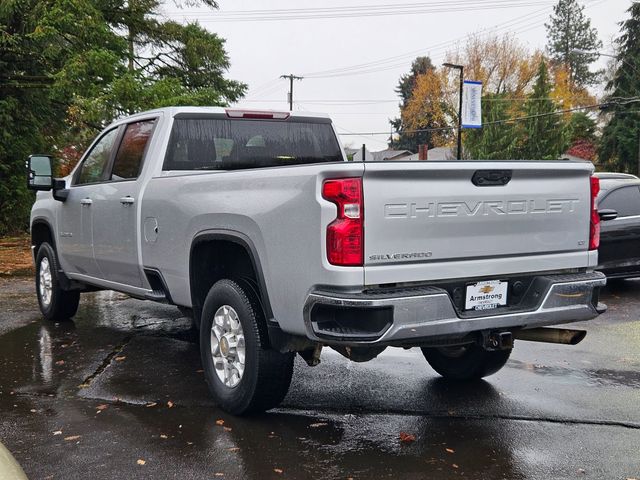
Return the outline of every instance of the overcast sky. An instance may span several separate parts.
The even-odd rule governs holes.
[[[329,113],[340,132],[390,132],[389,118],[398,117],[398,98],[394,91],[400,75],[409,71],[412,60],[418,55],[429,55],[437,66],[441,64],[447,51],[464,41],[465,36],[478,32],[512,33],[531,49],[544,48],[546,41],[545,23],[556,0],[332,0],[319,2],[315,0],[219,0],[219,11],[192,8],[178,9],[172,6],[165,9],[166,16],[179,21],[197,20],[205,27],[226,39],[226,49],[231,61],[228,77],[247,83],[250,88],[245,100],[239,104],[253,108],[287,109],[288,80],[278,79],[280,75],[291,73],[307,77],[294,85],[294,110]],[[585,9],[604,44],[603,52],[612,52],[611,42],[619,32],[618,22],[624,20],[632,0],[582,0]],[[341,136],[345,145],[361,146],[364,142],[370,150],[382,150],[386,145],[389,133],[370,136]],[[284,21],[281,16],[296,17]]]

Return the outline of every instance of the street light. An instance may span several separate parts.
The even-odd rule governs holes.
[[[640,72],[631,64],[627,61],[615,55],[604,53],[597,51],[592,51],[574,48],[569,53],[577,54],[582,55],[589,55],[602,56],[612,58],[620,61],[631,69],[635,73],[640,75]]]
[[[460,160],[461,159],[462,145],[461,139],[462,123],[462,109],[463,95],[464,73],[464,66],[450,63],[443,63],[442,65],[445,67],[459,70],[460,74],[459,102],[459,108],[457,138],[457,159]]]

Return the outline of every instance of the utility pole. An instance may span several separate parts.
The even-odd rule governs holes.
[[[462,152],[462,115],[463,99],[464,77],[464,66],[450,63],[443,63],[443,66],[450,68],[459,70],[460,74],[459,101],[457,141],[457,159],[460,160]]]
[[[300,76],[296,76],[292,74],[288,74],[290,75],[281,75],[280,78],[287,79],[291,80],[290,81],[290,88],[288,96],[289,106],[289,110],[292,111],[293,109],[293,81],[296,80],[301,80],[305,77]]]

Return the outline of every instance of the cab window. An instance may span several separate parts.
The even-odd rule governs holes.
[[[76,177],[75,185],[95,183],[102,181],[104,172],[109,161],[118,133],[118,128],[114,128],[103,135],[101,139],[95,144],[80,166],[80,170]]]
[[[139,176],[142,167],[144,155],[155,124],[155,120],[147,120],[128,124],[117,152],[111,174],[110,179],[115,181],[135,179]]]

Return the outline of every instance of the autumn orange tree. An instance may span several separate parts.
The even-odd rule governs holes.
[[[446,57],[447,61],[465,66],[465,78],[483,82],[483,129],[463,132],[463,155],[467,158],[490,159],[503,159],[516,158],[523,142],[522,134],[517,124],[508,120],[523,116],[525,103],[538,73],[538,68],[543,56],[540,51],[531,52],[512,35],[508,34],[501,36],[496,35],[484,36],[477,34],[469,37],[459,49],[448,53]],[[455,91],[458,86],[452,82],[448,87],[448,92]],[[457,102],[457,95],[453,95],[453,101]]]
[[[405,137],[410,141],[414,140],[415,144],[414,151],[417,150],[417,143],[424,143],[432,147],[444,146],[449,143],[452,138],[451,123],[452,113],[450,105],[445,100],[442,73],[434,68],[418,75],[412,93],[401,112],[401,119]]]

